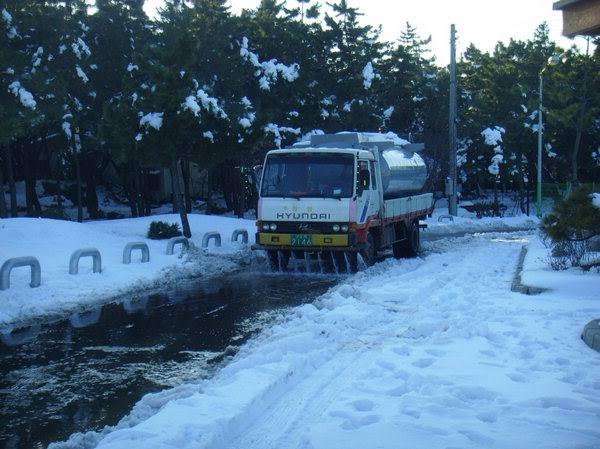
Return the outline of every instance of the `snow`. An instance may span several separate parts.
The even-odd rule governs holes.
[[[277,61],[277,59],[272,59],[261,63],[258,55],[249,50],[249,41],[247,37],[243,37],[240,49],[240,56],[245,60],[251,63],[254,67],[258,69],[255,74],[259,79],[259,87],[263,90],[270,90],[271,85],[280,77],[289,82],[295,81],[299,76],[299,66],[296,62],[290,65],[286,65]]]
[[[217,99],[212,97],[202,89],[199,89],[195,95],[191,95],[187,97],[181,107],[184,110],[188,110],[193,113],[196,117],[199,115],[203,108],[212,115],[219,118],[227,119],[228,117],[224,110],[219,105]],[[200,104],[197,102],[200,101]]]
[[[363,141],[368,142],[379,142],[388,140],[393,142],[397,145],[402,146],[409,145],[407,144],[411,143],[406,140],[399,137],[396,133],[392,132],[385,133],[361,133]]]
[[[145,237],[151,221],[160,221],[180,224],[179,215],[157,215],[139,218],[78,223],[58,220],[27,218],[0,219],[0,264],[12,257],[33,256],[39,259],[42,271],[42,286],[38,288],[29,288],[29,268],[18,268],[13,270],[10,281],[10,289],[0,292],[0,324],[4,325],[4,332],[16,323],[30,320],[41,315],[56,314],[112,299],[125,292],[158,286],[188,276],[205,276],[237,268],[235,257],[245,257],[241,244],[229,242],[234,229],[242,228],[247,229],[251,240],[255,226],[254,221],[192,214],[189,218],[193,236],[191,241],[200,249],[203,233],[218,230],[222,236],[223,247],[219,248],[210,247],[208,252],[198,251],[189,257],[166,256],[166,240],[150,240]],[[82,258],[79,265],[79,275],[68,275],[69,257],[76,249],[95,247],[100,251],[102,258],[102,273],[92,273],[90,258]],[[141,265],[139,252],[134,252],[131,265],[122,265],[122,252],[125,244],[133,241],[142,241],[148,244],[150,251],[150,262]]]
[[[76,67],[76,71],[79,78],[81,78],[84,83],[86,83],[90,80],[89,79],[85,73],[78,64]]]
[[[70,142],[72,137],[71,125],[70,123],[65,121],[65,122],[62,123],[62,128],[65,135]]]
[[[600,315],[600,275],[586,274],[587,287],[572,293],[565,288],[536,296],[527,296],[509,291],[521,246],[538,238],[525,232],[519,236],[502,234],[445,239],[425,245],[426,257],[400,261],[389,259],[340,283],[314,303],[295,307],[246,345],[215,377],[145,396],[117,425],[100,431],[73,435],[68,444],[50,447],[86,448],[154,447],[320,449],[492,447],[529,448],[599,447],[600,439],[598,426],[600,378],[597,368],[598,354],[586,346],[579,337],[583,325]]]
[[[196,99],[193,95],[187,97],[182,105],[182,109],[191,111],[194,115],[194,116],[198,116],[201,111],[200,105],[198,103]]]
[[[504,129],[498,126],[493,127],[495,128],[487,128],[482,131],[481,134],[484,138],[486,144],[492,146],[496,146],[502,142],[502,135],[505,131]]]
[[[81,60],[84,54],[87,56],[91,56],[91,52],[88,46],[81,38],[77,38],[76,42],[71,44],[71,48],[76,57]],[[59,48],[60,53],[62,54],[64,50],[62,44]]]
[[[275,144],[279,149],[281,146],[283,137],[281,133],[287,133],[297,135],[301,134],[301,128],[295,128],[279,126],[273,123],[268,123],[264,128],[265,133],[270,133],[274,135]]]
[[[205,131],[203,134],[203,137],[207,138],[209,140],[213,143],[214,143],[214,136],[213,132],[209,131]]]
[[[3,19],[6,24],[6,26],[10,26],[12,22],[12,16],[7,10],[3,8],[1,12],[2,16]]]
[[[599,208],[600,208],[600,193],[593,193],[592,196],[592,201],[593,205]]]
[[[136,65],[132,63],[129,63],[127,67],[127,72],[131,72],[135,70],[139,70],[139,67]]]
[[[363,85],[366,90],[370,89],[372,85],[373,80],[376,76],[371,62],[368,62],[363,69],[362,76],[363,74]]]
[[[162,126],[163,122],[163,118],[164,112],[152,112],[142,116],[140,120],[140,126],[147,127],[145,128],[151,127],[159,131]]]
[[[20,82],[14,80],[8,87],[9,91],[13,93],[13,95],[18,96],[20,101],[23,106],[31,109],[35,109],[37,104],[33,97],[31,93],[21,86]]]
[[[386,120],[389,120],[394,112],[395,110],[394,106],[390,106],[390,107],[385,110],[384,109],[383,115]]]

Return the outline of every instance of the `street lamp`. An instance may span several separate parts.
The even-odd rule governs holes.
[[[537,166],[537,178],[536,201],[536,214],[538,218],[542,217],[541,203],[542,201],[542,157],[543,135],[543,119],[542,115],[543,105],[543,74],[546,68],[550,65],[557,65],[561,60],[563,55],[552,55],[544,65],[539,74],[539,99],[538,122],[538,143]]]

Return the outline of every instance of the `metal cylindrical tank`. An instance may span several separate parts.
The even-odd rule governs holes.
[[[398,198],[420,192],[426,182],[427,176],[427,168],[424,160],[417,152],[407,152],[397,147],[380,150],[380,160],[384,197],[386,199]]]

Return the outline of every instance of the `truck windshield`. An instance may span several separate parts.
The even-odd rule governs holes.
[[[337,154],[298,153],[294,154],[278,154],[270,155],[267,159],[262,182],[261,197],[289,197],[300,198],[307,197],[338,198],[347,198],[352,196],[354,181],[354,156],[350,154]]]

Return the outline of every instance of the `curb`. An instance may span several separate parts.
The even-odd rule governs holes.
[[[522,284],[521,277],[521,273],[523,269],[524,260],[527,253],[527,246],[523,245],[520,253],[516,271],[511,285],[511,291],[528,295],[535,295],[540,294],[548,290],[547,289],[536,287],[532,287]]]

